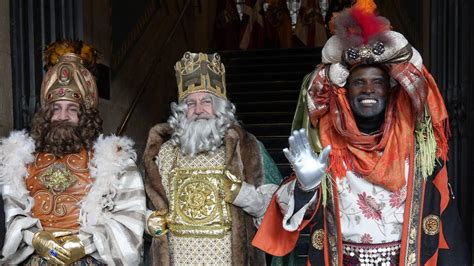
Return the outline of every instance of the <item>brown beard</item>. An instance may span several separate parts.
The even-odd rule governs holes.
[[[43,140],[43,147],[42,151],[45,152],[54,154],[56,156],[61,156],[65,154],[78,153],[84,145],[83,141],[78,133],[79,127],[76,125],[68,122],[56,121],[50,123],[49,129],[45,133]]]
[[[91,151],[94,142],[101,132],[102,130],[102,120],[99,115],[98,110],[94,108],[86,109],[81,105],[78,125],[72,124],[68,122],[60,121],[52,122],[50,121],[53,113],[51,104],[40,109],[35,115],[32,121],[31,130],[31,135],[35,142],[37,152],[45,152],[54,154],[56,156],[61,156],[72,153],[77,153],[83,148]]]

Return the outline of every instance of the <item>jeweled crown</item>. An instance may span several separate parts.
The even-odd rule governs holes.
[[[211,93],[221,98],[226,99],[225,68],[221,60],[220,55],[216,53],[212,54],[196,53],[187,52],[183,55],[182,59],[175,64],[175,68],[178,90],[178,98],[179,102],[186,98],[189,94],[199,92],[206,92]]]
[[[77,54],[71,53],[66,53],[59,58],[57,63],[53,67],[49,69],[44,78],[41,87],[41,106],[44,106],[50,103],[61,100],[66,100],[76,102],[85,106],[86,108],[97,107],[98,97],[98,93],[95,79],[91,72],[84,67],[81,59]]]

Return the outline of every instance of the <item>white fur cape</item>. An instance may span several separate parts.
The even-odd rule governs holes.
[[[86,253],[102,261],[112,265],[116,264],[139,265],[141,257],[142,235],[144,227],[145,199],[142,180],[135,163],[137,153],[132,149],[133,141],[128,138],[113,136],[105,137],[101,135],[93,145],[93,156],[89,166],[91,177],[95,180],[87,196],[83,198],[81,202],[80,223],[81,227],[79,236],[85,245]],[[22,261],[34,252],[26,232],[42,229],[38,219],[31,216],[31,211],[34,201],[25,187],[25,179],[27,175],[27,165],[34,161],[35,144],[32,138],[24,131],[11,132],[10,137],[0,140],[0,183],[2,187],[2,195],[5,201],[6,224],[7,230],[4,248],[2,254],[8,263],[17,263]]]

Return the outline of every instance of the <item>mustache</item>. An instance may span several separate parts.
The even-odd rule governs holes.
[[[78,126],[74,123],[69,122],[65,121],[53,121],[51,122],[50,123],[50,128],[63,127],[76,127]]]
[[[83,142],[78,129],[78,126],[74,124],[69,122],[59,121],[55,121],[50,123],[49,129],[45,132],[44,139],[44,152],[50,152],[57,156],[61,156],[65,154],[74,153],[79,152],[83,145]]]
[[[204,120],[208,120],[216,118],[216,117],[213,116],[208,114],[202,114],[198,115],[192,115],[189,119],[189,121]]]

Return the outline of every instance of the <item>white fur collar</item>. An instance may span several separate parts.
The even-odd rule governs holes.
[[[114,181],[118,179],[128,166],[135,161],[137,156],[132,147],[134,143],[131,139],[124,137],[113,136],[115,135],[104,137],[102,134],[95,142],[93,148],[94,152],[93,157],[90,163],[90,174],[95,180],[88,195],[83,199],[81,205],[87,210],[94,210],[93,212],[103,209],[106,204],[104,201],[111,198],[107,196],[115,193]],[[33,139],[24,131],[13,131],[8,138],[0,139],[0,184],[9,184],[17,189],[20,194],[29,194],[26,189],[24,179],[28,175],[27,165],[34,161],[35,144]]]
[[[102,134],[96,141],[93,146],[94,154],[90,164],[91,177],[98,179],[102,179],[120,174],[128,164],[130,159],[135,161],[137,156],[133,148],[134,142],[130,139],[126,137],[121,137],[113,135],[105,137]]]
[[[0,140],[0,184],[10,184],[22,190],[21,192],[26,192],[25,183],[24,185],[23,179],[27,174],[27,164],[34,162],[34,155],[35,147],[34,140],[24,131],[14,131],[10,133],[9,137]]]
[[[117,183],[126,170],[127,166],[135,165],[136,153],[133,149],[133,141],[129,138],[112,135],[107,137],[101,136],[97,139],[94,145],[94,153],[93,158],[90,163],[90,170],[91,176],[95,181],[86,197],[81,202],[81,208],[80,221],[83,226],[92,225],[103,222],[110,213],[106,212],[114,207],[113,199],[117,190]]]

